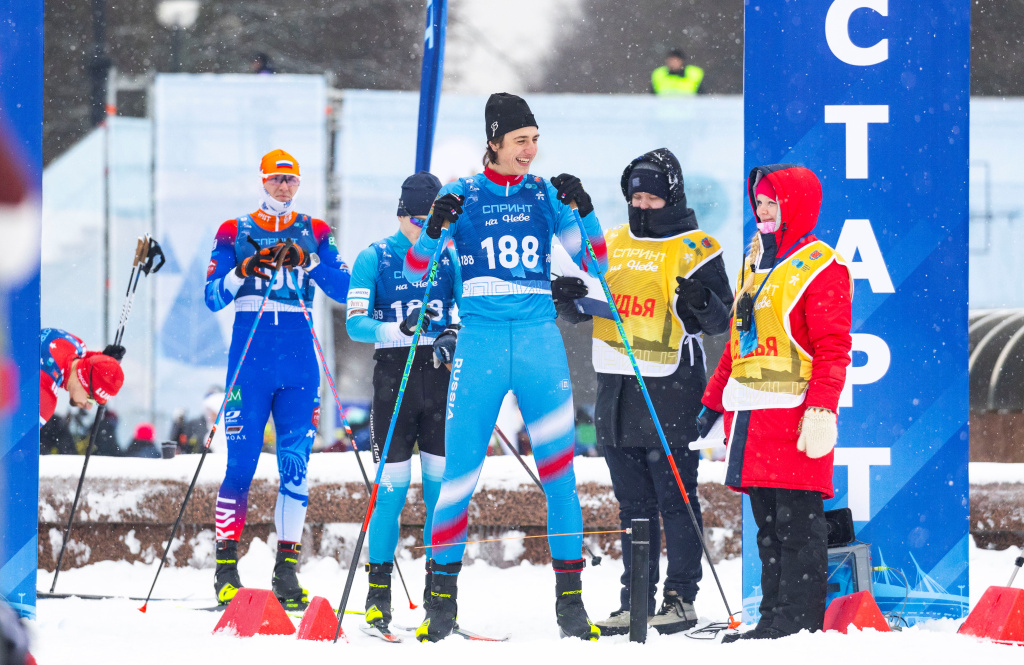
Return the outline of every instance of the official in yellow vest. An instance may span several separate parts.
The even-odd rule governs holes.
[[[748,179],[748,195],[759,226],[740,274],[730,340],[704,395],[698,426],[703,436],[724,413],[724,429],[728,436],[726,485],[748,494],[758,532],[756,541],[762,566],[760,618],[755,630],[726,637],[725,642],[741,639],[773,639],[806,630],[814,632],[823,628],[828,572],[827,530],[822,500],[832,498],[833,449],[837,440],[837,410],[851,356],[852,278],[845,262],[831,247],[813,235],[822,201],[821,185],[810,169],[783,164],[754,168]]]
[[[733,292],[723,265],[721,246],[716,239],[698,228],[695,212],[687,206],[682,171],[673,153],[663,148],[642,155],[626,167],[620,184],[627,203],[628,223],[605,232],[609,265],[607,281],[688,495],[696,496],[699,452],[689,450],[687,444],[697,438],[695,422],[705,381],[703,334],[721,334],[727,331]],[[701,575],[701,545],[687,511],[615,323],[610,318],[593,318],[593,364],[597,374],[596,432],[608,465],[624,529],[636,518],[651,519],[651,542],[660,542],[659,516],[663,519],[668,553],[668,565],[661,608],[655,614],[660,548],[653,547],[649,562],[650,585],[648,590],[650,625],[663,634],[685,630],[697,623],[693,605]],[[624,569],[619,608],[598,625],[604,634],[621,634],[629,630],[630,537],[622,535]],[[580,320],[571,303],[563,298],[558,310],[565,319]],[[552,292],[559,292],[571,278],[560,278]],[[694,499],[691,504],[700,521],[699,503]]]
[[[694,65],[686,65],[686,55],[679,49],[674,49],[665,57],[665,65],[657,68],[652,72],[651,81],[651,89],[654,94],[672,96],[697,95],[704,76],[704,70]]]

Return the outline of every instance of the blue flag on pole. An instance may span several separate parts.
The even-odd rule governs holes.
[[[426,25],[424,37],[424,53],[421,77],[415,171],[430,171],[433,141],[443,78],[444,50],[447,15],[447,0],[427,0],[426,11]]]

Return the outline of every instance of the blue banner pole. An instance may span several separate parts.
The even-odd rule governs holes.
[[[421,74],[415,171],[430,171],[433,142],[443,79],[444,52],[447,16],[447,0],[427,0],[426,11],[426,24],[424,36],[424,54]]]
[[[35,618],[38,541],[39,411],[39,367],[40,294],[39,287],[40,206],[42,175],[42,132],[44,0],[26,0],[15,3],[5,3],[0,10],[0,42],[3,46],[3,65],[0,69],[0,161],[6,163],[0,220],[8,230],[10,265],[0,279],[0,465],[0,596],[23,617]]]
[[[746,6],[744,70],[745,176],[753,166],[781,163],[799,164],[813,170],[821,181],[824,197],[815,233],[849,262],[854,282],[852,363],[841,398],[833,482],[836,496],[825,509],[849,507],[859,540],[872,545],[874,596],[880,608],[909,622],[965,616],[969,600],[968,419],[968,155],[971,3],[967,0],[936,0],[926,3],[899,3],[886,0],[831,0],[815,4],[769,0]],[[760,572],[752,514],[745,499],[743,539],[744,619],[757,620]],[[756,230],[750,207],[746,205],[746,238]]]

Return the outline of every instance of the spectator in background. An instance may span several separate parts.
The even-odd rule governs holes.
[[[258,52],[254,54],[250,67],[251,72],[255,74],[274,74],[276,73],[269,55],[263,52]]]
[[[704,70],[694,65],[688,65],[685,53],[680,49],[676,48],[671,50],[666,56],[664,65],[655,69],[652,73],[651,80],[651,87],[653,94],[670,96],[697,95],[704,76]]]
[[[156,447],[155,440],[155,431],[154,426],[150,423],[144,422],[137,425],[135,431],[133,439],[125,453],[125,457],[133,457],[155,459],[162,459],[161,451]]]

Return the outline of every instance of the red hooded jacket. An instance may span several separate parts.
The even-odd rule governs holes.
[[[797,449],[798,427],[807,407],[821,407],[836,412],[851,357],[852,284],[849,268],[834,261],[812,280],[790,314],[790,327],[793,338],[812,356],[812,372],[804,402],[797,407],[785,409],[762,409],[751,411],[747,432],[733,432],[734,412],[725,412],[722,402],[723,392],[732,370],[732,352],[728,344],[704,392],[702,403],[709,408],[725,413],[725,430],[736,440],[745,439],[741,447],[730,441],[728,482],[733,488],[760,487],[818,490],[826,500],[833,497],[833,453],[814,460]],[[809,169],[791,165],[774,165],[755,168],[748,177],[748,195],[756,214],[754,187],[759,175],[768,179],[777,193],[782,225],[775,233],[778,257],[787,256],[798,248],[817,239],[810,233],[816,225],[822,198],[820,182]],[[742,478],[738,485],[733,479]]]

